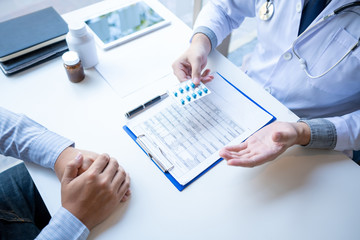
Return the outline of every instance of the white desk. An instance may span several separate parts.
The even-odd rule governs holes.
[[[277,160],[253,169],[230,167],[223,161],[193,183],[182,192],[178,191],[122,129],[125,121],[121,107],[123,100],[94,69],[86,71],[87,77],[82,83],[74,84],[68,81],[59,58],[11,77],[0,76],[0,99],[1,105],[15,112],[22,112],[52,130],[60,134],[76,141],[77,147],[100,152],[107,152],[116,157],[129,173],[132,179],[132,198],[122,205],[103,223],[98,226],[91,232],[90,239],[120,239],[124,240],[145,239],[297,239],[360,239],[360,230],[358,224],[360,220],[360,168],[342,154],[330,151],[308,150],[298,147],[291,148]],[[172,59],[186,49],[191,31],[170,13],[163,9],[173,20],[172,25],[117,48],[121,52],[133,52],[132,56],[119,55],[120,69],[131,69],[147,55],[142,45],[146,43],[150,48],[168,52],[160,56],[167,59],[158,59],[154,55],[148,66],[137,66],[140,71],[133,75],[127,71],[119,71],[119,80],[126,84],[132,84],[132,77],[142,74],[145,78],[153,74],[149,69],[156,67],[165,72],[171,69]],[[296,120],[295,116],[267,93],[252,82],[244,81],[239,70],[226,59],[217,53],[212,53],[209,60],[209,66],[223,74],[229,79],[236,82],[245,92],[281,120]],[[60,205],[60,184],[53,172],[27,163],[30,172],[51,213],[54,214]],[[65,17],[70,18],[113,2],[105,1],[96,6],[81,10]],[[173,32],[166,38],[159,38],[168,32]],[[178,46],[179,39],[185,40]]]

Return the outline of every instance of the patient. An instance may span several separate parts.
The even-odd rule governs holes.
[[[48,130],[25,116],[13,113],[0,107],[0,154],[13,157],[53,169],[61,182],[61,208],[51,217],[32,180],[23,163],[14,166],[0,173],[0,239],[86,239],[90,230],[109,216],[121,202],[127,201],[130,196],[130,180],[128,175],[115,159],[106,154],[98,154],[93,152],[75,149],[73,142]]]

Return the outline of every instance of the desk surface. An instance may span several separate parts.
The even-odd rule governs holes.
[[[360,233],[358,226],[360,219],[360,193],[358,185],[360,181],[360,169],[350,160],[342,154],[333,151],[309,150],[299,147],[291,148],[275,161],[253,169],[230,167],[223,161],[197,180],[182,192],[178,191],[121,128],[126,123],[123,116],[125,103],[130,96],[121,97],[100,75],[95,69],[86,70],[86,80],[76,85],[68,81],[60,57],[11,77],[0,76],[0,97],[1,105],[15,112],[22,112],[55,132],[74,140],[78,148],[109,153],[118,159],[119,163],[129,172],[132,180],[132,197],[128,202],[121,204],[111,216],[91,232],[90,239],[299,239],[359,239]],[[118,77],[123,84],[137,83],[139,92],[146,92],[154,90],[149,80],[158,76],[159,70],[152,73],[151,69],[158,68],[165,73],[171,71],[171,64],[176,56],[186,50],[191,32],[189,28],[159,4],[159,9],[173,20],[170,26],[116,48],[118,61],[125,65],[119,66]],[[235,83],[245,92],[281,120],[295,121],[297,117],[255,83],[246,79],[240,70],[218,53],[214,51],[210,56],[208,65]],[[60,184],[53,172],[31,164],[27,164],[30,172],[51,213],[54,214],[60,205]],[[159,51],[167,50],[160,60],[155,56],[134,75],[123,69],[131,68],[147,57],[143,44]],[[107,7],[116,1],[106,1],[64,16],[67,20],[95,10]],[[108,62],[102,52],[100,62],[104,63]],[[136,81],[139,75],[143,76],[144,82]],[[131,56],[122,54],[130,51],[134,52]],[[182,43],[174,47],[173,42]]]

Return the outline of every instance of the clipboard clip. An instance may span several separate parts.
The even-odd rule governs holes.
[[[155,163],[164,173],[169,171],[174,168],[174,165],[166,158],[165,154],[158,145],[150,141],[145,135],[146,134],[140,134],[142,135],[137,136],[136,141],[146,153]],[[152,150],[150,150],[149,145],[153,146]]]

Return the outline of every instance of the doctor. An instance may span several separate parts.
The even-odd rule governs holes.
[[[283,1],[273,0],[211,0],[201,11],[195,24],[195,29],[189,49],[173,63],[173,69],[176,76],[182,81],[192,78],[195,83],[212,80],[209,69],[205,69],[208,54],[234,29],[238,27],[246,17],[255,17],[257,21],[258,43],[253,53],[244,60],[242,70],[302,119],[298,122],[274,122],[257,132],[242,144],[223,148],[219,153],[231,165],[253,167],[274,159],[295,143],[313,148],[333,149],[344,152],[351,158],[360,148],[360,32],[360,1],[354,2],[347,0],[328,1],[312,0]],[[312,19],[308,17],[314,9],[318,11]]]

